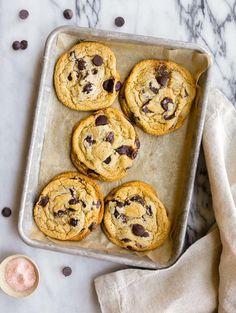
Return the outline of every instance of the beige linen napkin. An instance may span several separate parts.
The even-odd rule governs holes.
[[[203,137],[203,143],[213,199],[213,203],[216,219],[219,229],[217,228],[191,246],[183,255],[174,266],[168,269],[150,271],[152,270],[129,269],[120,271],[102,276],[95,279],[95,286],[102,312],[107,313],[160,313],[209,313],[215,312],[230,313],[236,312],[236,209],[235,205],[236,199],[236,111],[232,104],[217,90],[212,90],[209,96],[207,113]]]

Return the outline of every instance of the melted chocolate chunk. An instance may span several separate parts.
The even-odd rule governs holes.
[[[98,73],[98,70],[94,68],[93,70],[92,68],[92,74],[95,75]]]
[[[70,199],[68,202],[68,204],[73,205],[77,204],[81,201],[78,199],[72,198],[74,199]]]
[[[103,86],[104,90],[105,90],[110,93],[113,92],[114,83],[114,79],[109,79],[103,82]]]
[[[68,76],[68,80],[71,81],[72,81],[72,77],[71,72]]]
[[[134,196],[130,198],[131,201],[140,203],[140,204],[144,206],[145,205],[145,201],[142,197],[138,195],[134,195]]]
[[[95,143],[97,142],[93,139],[92,140],[92,136],[88,135],[85,139],[85,141],[89,143],[90,146],[94,144]]]
[[[157,81],[162,87],[165,86],[169,78],[169,74],[165,65],[160,66],[157,70],[157,72],[156,79]]]
[[[164,115],[164,119],[166,120],[170,120],[174,118],[175,116],[175,111],[173,114],[168,116],[169,115]]]
[[[169,107],[168,109],[168,104],[171,103],[173,104],[173,100],[171,98],[167,97],[165,97],[161,102],[161,104],[162,108],[166,111],[168,111]]]
[[[108,143],[112,143],[114,140],[114,134],[112,131],[110,132],[106,135],[105,141],[110,142]]]
[[[106,164],[109,164],[111,161],[111,156],[107,157],[103,162]]]
[[[103,63],[103,58],[101,56],[97,55],[95,55],[92,60],[93,64],[97,66],[101,66]]]
[[[41,197],[41,198],[38,204],[39,205],[43,207],[45,207],[49,201],[49,197],[45,196],[46,197]]]
[[[149,110],[147,104],[144,104],[142,108],[142,111],[145,113],[151,113],[153,112]]]
[[[111,201],[116,203],[116,206],[120,208],[124,206],[124,203],[118,200],[111,200]]]
[[[88,94],[91,92],[93,88],[91,87],[94,86],[90,83],[87,83],[83,88],[82,92]]]
[[[114,217],[117,218],[119,217],[119,212],[115,209],[114,213]]]
[[[73,198],[74,196],[74,190],[71,188],[69,188],[70,193]]]
[[[66,211],[60,210],[58,211],[53,213],[54,217],[61,217],[65,215],[66,215]]]
[[[147,205],[146,208],[146,214],[150,216],[154,215],[153,214],[152,209],[150,205]]]
[[[150,90],[155,94],[157,94],[159,90],[159,89],[151,85],[153,84],[150,82],[149,85]]]
[[[77,61],[77,65],[79,70],[84,70],[86,68],[86,64],[85,60],[84,60],[80,58],[80,59],[75,60]]]
[[[130,246],[128,245],[126,248],[130,250],[135,250]]]
[[[70,225],[74,227],[76,227],[78,223],[78,220],[73,218],[71,218],[69,222]]]
[[[140,141],[137,137],[135,140],[135,144],[138,150],[140,147]]]
[[[106,116],[104,115],[100,115],[96,118],[95,123],[96,126],[106,125],[108,124],[108,120]]]
[[[124,238],[120,240],[124,242],[126,243],[131,241],[131,240],[127,238]]]
[[[91,232],[92,231],[96,229],[96,223],[92,222],[88,228]]]
[[[148,232],[146,232],[143,226],[139,224],[133,224],[132,229],[133,234],[140,237],[147,237],[149,236]]]
[[[115,91],[119,91],[122,87],[122,83],[119,81],[118,81],[115,86]]]
[[[126,155],[131,158],[134,159],[136,156],[137,155],[137,151],[133,150],[133,148],[131,146],[123,145],[114,150],[117,152],[121,155]]]
[[[127,219],[125,214],[121,213],[119,213],[115,208],[114,215],[114,216],[116,219],[120,218],[125,224],[127,221]]]

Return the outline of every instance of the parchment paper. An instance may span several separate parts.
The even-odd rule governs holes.
[[[136,127],[140,139],[141,145],[137,158],[134,163],[133,167],[128,171],[128,175],[120,181],[106,183],[98,182],[102,189],[105,196],[114,187],[127,181],[138,180],[142,180],[150,184],[155,187],[161,200],[167,209],[171,222],[176,214],[176,206],[181,176],[181,172],[185,164],[185,160],[186,134],[188,128],[188,124],[191,120],[192,112],[188,119],[180,129],[168,135],[157,137],[146,134],[143,131]],[[47,114],[47,124],[41,158],[38,189],[37,197],[43,187],[56,175],[62,172],[76,170],[70,159],[70,143],[73,126],[82,118],[91,113],[75,111],[66,107],[59,102],[55,94],[52,81],[52,93]],[[116,56],[118,70],[121,76],[121,81],[125,81],[124,80],[134,65],[141,60],[153,58],[173,60],[187,68],[192,74],[197,81],[200,75],[207,69],[209,62],[207,55],[189,50],[183,49],[168,50],[163,48],[151,45],[137,45],[122,43],[116,43],[109,41],[103,43],[112,49]],[[95,231],[82,241],[74,242],[65,242],[49,239],[63,246],[75,246],[101,250],[107,253],[118,253],[127,254],[134,253],[142,257],[146,256],[152,260],[157,261],[161,264],[165,264],[170,259],[173,243],[171,237],[160,247],[154,250],[148,252],[138,253],[119,248],[108,240],[99,226]],[[79,41],[78,37],[65,34],[60,34],[57,39],[53,57],[56,61],[59,55]],[[48,240],[35,226],[32,230],[31,238],[43,241]],[[119,107],[118,98],[112,106]],[[201,91],[198,86],[198,96]],[[197,101],[192,105],[197,105]]]

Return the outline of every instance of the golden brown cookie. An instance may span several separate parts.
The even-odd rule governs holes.
[[[110,181],[117,180],[126,175],[127,169],[131,167],[139,149],[140,145],[137,135],[134,128],[131,124],[125,117],[121,111],[115,108],[106,108],[108,109],[101,110],[83,119],[75,126],[72,137],[72,144],[71,157],[74,164],[81,172],[90,176],[101,180]]]
[[[196,87],[195,82],[191,74],[183,67],[171,61],[157,60],[144,60],[135,65],[127,79],[120,95],[120,102],[123,109],[127,116],[146,132],[153,135],[162,135],[173,131],[179,128],[183,123],[190,111],[192,103],[195,97],[196,91]]]
[[[162,244],[168,237],[170,229],[170,223],[164,206],[158,198],[156,193],[152,186],[146,183],[139,181],[135,181],[126,183],[112,190],[105,199],[105,212],[102,226],[107,237],[115,244],[123,248],[138,251],[144,251],[154,249]]]
[[[52,238],[60,240],[80,240],[86,237],[92,230],[96,228],[96,225],[100,224],[103,216],[104,207],[103,200],[103,196],[98,185],[91,179],[83,175],[76,172],[68,172],[57,176],[48,183],[42,191],[34,208],[34,218],[37,225],[44,234]]]
[[[72,109],[86,111],[99,109],[109,107],[114,101],[121,86],[119,79],[119,74],[116,69],[116,59],[114,54],[111,49],[101,43],[93,42],[81,42],[62,55],[57,62],[54,74],[54,83],[57,96],[62,103]]]

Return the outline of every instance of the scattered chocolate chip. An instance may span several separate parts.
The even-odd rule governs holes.
[[[21,47],[21,45],[19,41],[14,41],[12,44],[12,48],[15,50],[19,50]]]
[[[23,50],[27,49],[28,45],[28,41],[26,40],[22,40],[20,43],[21,49]]]
[[[95,123],[95,125],[98,126],[106,125],[108,124],[108,120],[106,116],[104,115],[100,115],[96,118]]]
[[[188,97],[189,95],[189,94],[185,88],[185,97]]]
[[[131,241],[131,240],[127,238],[124,238],[120,240],[124,242],[126,243]]]
[[[70,225],[74,227],[76,227],[78,223],[78,220],[73,218],[71,218],[69,222]]]
[[[4,207],[1,212],[4,217],[10,217],[12,212],[10,208],[8,207]]]
[[[45,196],[46,197],[41,197],[41,198],[38,204],[39,205],[43,207],[45,207],[49,201],[49,197]]]
[[[137,152],[133,150],[133,148],[131,146],[123,145],[114,150],[117,152],[121,155],[126,155],[131,158],[135,158],[137,154]]]
[[[120,17],[116,17],[114,23],[115,21],[115,25],[118,27],[122,27],[125,23],[125,21],[123,17],[119,16]]]
[[[73,11],[71,9],[67,9],[63,11],[63,15],[65,19],[71,19],[73,16]]]
[[[131,200],[131,201],[140,203],[140,204],[144,206],[145,204],[145,200],[139,195],[135,195],[129,199]]]
[[[149,85],[151,91],[155,94],[157,94],[159,90],[159,89],[151,85],[153,84],[150,82]]]
[[[26,20],[29,15],[29,12],[27,10],[23,9],[24,10],[20,10],[18,15],[19,15],[20,18],[24,20],[25,18]]]
[[[85,60],[81,59],[77,59],[79,60],[76,60],[77,64],[79,70],[84,70],[86,68],[86,64]]]
[[[93,139],[92,140],[92,136],[88,135],[85,139],[85,141],[89,143],[90,146],[94,144],[95,143],[97,142]]]
[[[167,97],[165,97],[161,102],[161,104],[162,108],[166,111],[168,111],[168,105],[169,103],[173,103],[173,100],[171,98]]]
[[[61,217],[66,214],[66,212],[62,210],[60,210],[58,211],[53,213],[54,217]]]
[[[111,161],[111,156],[107,157],[103,162],[106,164],[109,164]]]
[[[106,135],[105,140],[106,141],[110,143],[112,143],[114,140],[114,134],[112,131],[110,132]]]
[[[103,63],[103,58],[101,56],[97,55],[95,55],[92,60],[93,64],[97,66],[101,66]]]
[[[68,80],[71,81],[72,81],[72,77],[71,72],[68,76]]]
[[[98,70],[94,68],[93,70],[92,68],[92,74],[95,75],[98,73]]]
[[[71,275],[72,273],[72,269],[69,267],[64,267],[62,270],[63,275],[66,277]]]
[[[109,79],[103,82],[103,87],[105,91],[106,89],[106,91],[111,93],[112,92],[113,92],[114,83],[114,79]]]
[[[152,209],[150,205],[147,205],[146,207],[146,211],[147,215],[152,216],[153,214]]]
[[[96,229],[96,223],[92,222],[90,226],[87,228],[91,231],[92,231]]]
[[[135,144],[138,150],[140,147],[140,141],[136,136],[135,143]]]
[[[119,81],[118,81],[115,86],[115,91],[119,91],[122,87],[122,83]]]
[[[86,93],[87,94],[88,94],[92,91],[93,87],[92,89],[92,84],[91,83],[87,83],[83,88],[82,92]]]
[[[169,74],[165,65],[160,66],[157,70],[157,73],[156,78],[157,82],[162,86],[165,86],[169,78]]]
[[[133,224],[132,229],[133,234],[140,237],[147,237],[149,236],[148,232],[146,232],[143,226],[139,224]]]

